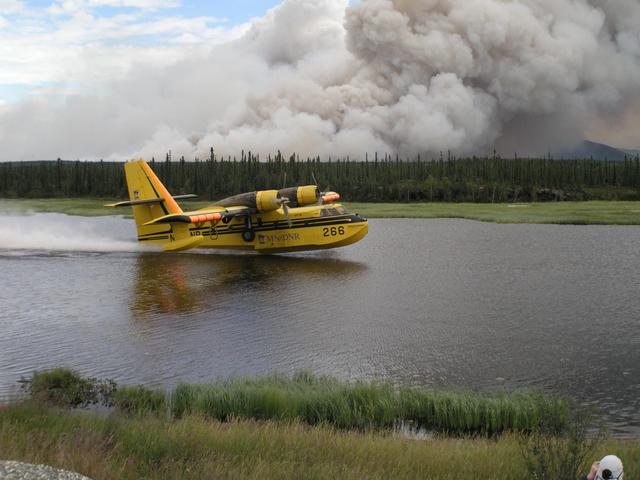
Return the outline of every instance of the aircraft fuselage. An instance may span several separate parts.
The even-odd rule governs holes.
[[[194,241],[194,246],[198,248],[208,248],[254,250],[261,253],[278,253],[335,248],[352,244],[364,238],[368,232],[368,221],[356,214],[347,213],[340,204],[329,204],[292,208],[288,210],[288,220],[283,209],[263,213],[254,212],[233,217],[227,223],[221,222],[214,224],[207,222],[189,225],[189,234]],[[161,225],[156,232],[138,236],[138,241],[148,243],[164,243],[171,239],[174,230],[171,225]]]

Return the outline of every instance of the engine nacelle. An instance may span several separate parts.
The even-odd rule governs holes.
[[[279,192],[275,190],[256,191],[256,202],[255,208],[261,212],[267,212],[274,211],[281,207],[282,203],[281,196]]]
[[[281,207],[282,203],[282,199],[280,193],[276,190],[263,190],[265,191],[250,192],[237,195],[219,201],[215,203],[216,206],[227,207],[234,207],[243,206],[256,209],[260,212],[267,212],[274,211]]]
[[[279,194],[283,197],[288,198],[293,206],[300,206],[313,205],[318,203],[320,198],[320,193],[318,187],[314,185],[309,186],[293,187],[279,190]]]

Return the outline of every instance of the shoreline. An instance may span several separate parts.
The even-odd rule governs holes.
[[[139,386],[118,386],[114,381],[83,377],[72,370],[59,369],[35,373],[27,383],[29,398],[0,407],[0,459],[47,465],[77,472],[96,480],[115,478],[148,478],[152,479],[211,478],[423,479],[458,480],[473,478],[533,478],[538,472],[530,461],[539,462],[554,479],[556,467],[567,468],[565,455],[581,447],[582,454],[570,466],[586,472],[593,460],[614,452],[624,460],[627,477],[636,478],[640,472],[640,439],[617,439],[589,432],[590,420],[563,400],[532,393],[494,395],[431,391],[412,387],[398,388],[389,384],[360,382],[348,383],[302,371],[292,377],[275,376],[228,379],[206,384],[181,384],[170,393]],[[429,426],[427,435],[409,436],[392,421],[394,417]]]
[[[579,202],[524,203],[512,204],[434,203],[364,203],[344,202],[345,208],[369,218],[442,219],[468,219],[487,223],[510,224],[602,225],[640,225],[640,202],[626,201],[587,201]],[[64,199],[14,199],[0,198],[0,213],[5,212],[15,214],[31,212],[44,213],[59,213],[71,215],[86,216],[130,215],[130,211],[112,209],[102,206],[113,199],[80,198]],[[184,210],[191,210],[201,208],[212,203],[207,201],[189,201],[180,203]]]
[[[78,472],[95,480],[117,478],[130,479],[237,478],[290,479],[302,478],[339,479],[413,479],[464,480],[472,478],[497,478],[514,479],[530,477],[522,454],[523,438],[512,433],[495,438],[441,437],[422,439],[407,439],[392,433],[341,431],[323,425],[310,426],[295,422],[238,420],[222,422],[193,414],[173,421],[146,415],[100,414],[82,411],[78,412],[28,403],[0,408],[0,459],[42,464]],[[579,471],[586,472],[592,460],[614,452],[624,460],[626,476],[637,478],[640,471],[640,441],[608,439],[601,443],[582,465]]]

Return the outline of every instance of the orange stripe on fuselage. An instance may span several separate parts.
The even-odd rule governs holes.
[[[157,177],[153,171],[146,162],[142,162],[141,164],[146,174],[150,181],[153,185],[158,193],[164,200],[168,210],[169,214],[179,214],[183,212],[177,203]]]

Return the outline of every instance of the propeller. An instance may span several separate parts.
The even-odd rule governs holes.
[[[323,197],[323,193],[318,182],[314,172],[312,170],[311,174],[313,181],[313,182],[317,188],[319,193],[317,205],[318,205],[320,206],[324,204]]]
[[[315,176],[314,172],[311,172],[312,178],[319,192],[319,197],[317,205],[322,205],[335,202],[340,199],[340,195],[335,192],[331,192],[329,184],[324,191],[320,188],[319,184]]]
[[[288,206],[290,202],[289,198],[284,197],[281,199],[281,203],[286,220],[289,227],[290,229],[292,226],[292,222],[289,215],[289,208]]]

